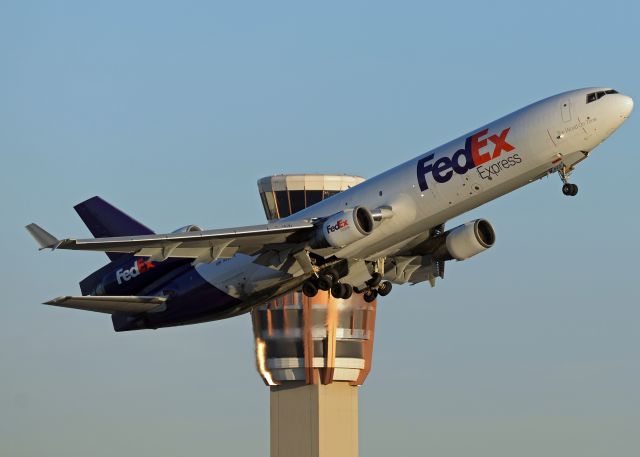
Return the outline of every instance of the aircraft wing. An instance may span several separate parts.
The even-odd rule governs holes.
[[[273,245],[292,245],[308,240],[315,228],[313,222],[304,220],[216,230],[194,231],[179,233],[113,237],[86,239],[67,239],[59,240],[36,224],[30,224],[26,227],[42,248],[80,250],[127,253],[147,257],[155,261],[161,261],[170,257],[193,258],[203,262],[210,262],[220,258],[229,258],[238,253],[253,255]]]
[[[111,314],[116,313],[124,313],[135,314],[149,311],[165,303],[166,297],[148,296],[62,296],[44,303],[50,305],[84,310]]]

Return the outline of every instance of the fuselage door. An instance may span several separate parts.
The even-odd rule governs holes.
[[[563,122],[567,122],[571,121],[571,103],[570,99],[566,99],[561,101],[561,114]]]

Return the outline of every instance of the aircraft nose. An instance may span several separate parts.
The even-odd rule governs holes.
[[[622,104],[622,115],[624,118],[628,118],[633,109],[634,105],[633,99],[631,97],[627,96],[623,96],[621,106]]]

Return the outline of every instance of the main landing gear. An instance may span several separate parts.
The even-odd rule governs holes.
[[[329,291],[334,298],[347,299],[351,297],[354,292],[362,294],[365,302],[369,303],[374,301],[379,296],[386,296],[391,292],[392,284],[388,281],[382,281],[382,276],[379,272],[374,272],[366,283],[366,287],[362,289],[358,289],[349,284],[340,282],[340,276],[334,268],[323,271],[317,276],[313,276],[306,281],[302,286],[302,291],[305,296],[312,297],[316,296],[319,290]]]
[[[374,301],[378,296],[378,295],[383,297],[387,295],[391,292],[392,288],[391,282],[387,281],[379,282],[377,286],[367,288],[363,293],[363,298],[365,302],[369,303]]]
[[[389,294],[392,290],[392,286],[391,282],[382,280],[382,274],[375,272],[372,275],[371,279],[366,282],[366,286],[363,290],[357,289],[356,290],[357,293],[362,293],[364,301],[368,303],[372,302],[379,296],[385,296]]]
[[[347,299],[351,297],[353,293],[353,287],[349,284],[345,284],[338,282],[333,285],[331,289],[331,293],[334,297],[343,299]]]
[[[318,292],[318,288],[315,281],[309,280],[308,280],[303,284],[302,288],[302,292],[305,296],[310,297],[314,297]]]
[[[302,289],[303,294],[309,297],[313,297],[318,294],[318,290],[329,291],[336,298],[349,299],[353,293],[353,287],[349,284],[339,282],[340,276],[338,272],[335,269],[331,268],[322,272],[317,276],[313,276],[303,284]]]
[[[392,284],[388,281],[381,281],[377,286],[373,287],[369,287],[361,291],[364,301],[368,303],[372,302],[379,296],[386,296],[391,292],[392,288]]]

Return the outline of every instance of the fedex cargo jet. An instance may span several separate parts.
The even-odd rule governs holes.
[[[190,225],[168,234],[158,234],[96,196],[75,207],[95,238],[59,240],[34,223],[26,227],[42,248],[104,251],[112,261],[80,282],[82,296],[62,296],[46,304],[111,314],[115,331],[150,329],[210,321],[238,315],[261,303],[296,289],[311,297],[321,290],[329,290],[338,299],[361,293],[368,302],[390,293],[393,284],[431,282],[443,277],[446,261],[467,259],[490,248],[496,240],[493,226],[483,218],[446,230],[446,221],[550,174],[559,173],[564,195],[575,196],[579,188],[568,180],[575,167],[627,120],[633,108],[633,99],[610,88],[587,88],[562,93],[529,105],[290,216],[265,225],[209,230]]]

